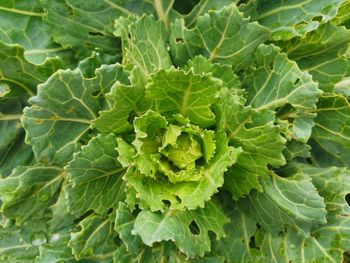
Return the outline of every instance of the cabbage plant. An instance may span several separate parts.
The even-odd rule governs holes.
[[[286,1],[245,0],[196,1],[168,0],[103,0],[61,0],[15,1],[3,0],[0,7],[0,262],[128,262],[161,263],[190,262],[194,263],[277,262],[326,262],[341,263],[350,261],[350,106],[349,102],[350,58],[350,0]]]

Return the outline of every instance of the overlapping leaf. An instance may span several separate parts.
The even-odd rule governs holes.
[[[223,226],[229,221],[216,204],[211,202],[208,202],[205,208],[192,211],[176,212],[169,210],[162,214],[144,210],[137,216],[132,234],[138,234],[146,245],[151,246],[153,243],[168,240],[172,240],[180,250],[190,257],[193,257],[197,255],[202,256],[210,250],[210,240],[208,235],[208,231],[213,231],[218,239],[219,239],[225,235]]]
[[[330,23],[320,26],[317,30],[307,34],[305,38],[301,39],[296,39],[291,42],[282,45],[284,49],[287,53],[289,58],[297,62],[300,69],[307,71],[312,75],[314,80],[318,81],[320,88],[329,92],[333,91],[334,85],[350,74],[350,61],[348,51],[350,39],[350,30],[343,27],[337,27]]]
[[[270,178],[262,181],[263,193],[253,193],[249,196],[251,208],[251,212],[256,218],[260,225],[269,232],[275,235],[282,231],[285,226],[289,226],[302,235],[309,236],[311,227],[326,223],[326,211],[324,202],[322,197],[318,194],[317,190],[312,183],[310,177],[304,174],[295,174],[287,178],[283,178],[273,173]]]
[[[31,166],[33,167],[17,167],[11,174],[11,175],[1,180],[0,187],[0,194],[2,202],[1,210],[3,214],[10,218],[16,219],[16,223],[20,224],[27,221],[35,216],[40,218],[45,215],[49,203],[60,188],[61,183],[66,173],[61,169],[57,167]]]
[[[306,33],[310,32],[318,28],[319,25],[328,21],[335,17],[338,9],[344,0],[335,0],[331,1],[325,0],[316,1],[304,0],[297,0],[287,1],[279,0],[271,2],[264,0],[259,0],[257,1],[248,1],[248,5],[243,8],[244,11],[249,11],[245,15],[250,15],[252,19],[257,21],[271,30],[272,34],[271,36],[272,40],[288,40],[296,36],[304,37]]]
[[[215,116],[210,107],[215,103],[221,82],[217,79],[213,78],[208,75],[197,75],[190,71],[186,72],[172,68],[168,70],[162,70],[153,75],[152,76],[152,80],[147,87],[147,91],[146,95],[155,102],[157,111],[168,118],[170,118],[175,114],[180,114],[185,117],[189,118],[192,123],[201,127],[207,127],[215,124]]]
[[[203,176],[197,181],[181,182],[173,184],[166,180],[157,180],[143,175],[138,171],[133,168],[129,169],[124,179],[128,188],[129,194],[134,195],[140,204],[140,208],[148,208],[152,211],[164,211],[167,207],[167,203],[170,202],[170,208],[175,210],[194,209],[198,207],[204,207],[206,201],[210,199],[212,195],[218,191],[217,189],[222,186],[224,181],[223,174],[236,160],[241,150],[228,146],[228,142],[223,133],[217,133],[215,138],[216,142],[216,150],[215,155],[211,160],[208,165],[204,167]]]
[[[315,120],[315,127],[313,131],[311,139],[312,153],[314,157],[314,161],[320,166],[336,165],[341,166],[350,167],[350,157],[349,153],[350,147],[350,118],[350,106],[347,98],[339,94],[322,95],[318,104],[317,113],[317,117]]]
[[[112,222],[109,217],[102,217],[98,215],[92,214],[81,221],[79,225],[81,229],[78,231],[73,231],[71,234],[71,238],[69,242],[69,246],[71,247],[76,259],[78,260],[90,255],[95,254],[100,254],[101,252],[106,255],[106,259],[108,259],[108,254],[110,258],[111,258],[117,246],[114,240],[116,234],[113,230]]]
[[[26,131],[26,141],[33,145],[33,150],[38,161],[46,163],[59,164],[63,164],[71,158],[73,153],[79,148],[79,141],[89,130],[91,121],[97,118],[98,112],[101,106],[99,97],[94,94],[102,94],[109,91],[110,87],[119,79],[123,79],[123,69],[117,65],[111,65],[109,66],[103,66],[97,70],[95,78],[85,78],[80,70],[77,69],[73,71],[69,70],[61,71],[56,72],[48,81],[39,87],[38,94],[29,100],[32,106],[24,110],[24,115],[22,121],[24,127]]]
[[[12,96],[24,97],[33,96],[35,93],[37,85],[44,82],[58,69],[62,67],[62,65],[58,60],[54,59],[48,59],[42,64],[37,65],[33,64],[26,60],[24,55],[25,51],[21,46],[17,45],[12,45],[6,44],[0,41],[0,78],[1,84],[5,83],[9,86]]]
[[[258,112],[248,107],[243,106],[239,98],[236,94],[226,91],[221,94],[220,102],[216,107],[216,113],[218,120],[218,128],[227,131],[230,141],[233,145],[242,147],[242,152],[238,157],[237,161],[228,171],[225,176],[225,187],[230,190],[234,199],[237,199],[248,193],[253,189],[263,190],[262,189],[258,179],[260,177],[266,178],[269,173],[268,165],[272,165],[277,167],[286,163],[282,154],[285,141],[280,135],[278,127],[273,124],[274,120],[273,112],[269,111]]]
[[[48,57],[55,57],[55,59],[69,65],[74,61],[74,56],[72,51],[66,49],[55,43],[48,30],[48,26],[43,22],[42,17],[45,15],[44,10],[38,1],[26,1],[21,0],[19,1],[2,1],[0,4],[0,39],[7,44],[20,44],[25,50],[24,55],[31,63],[40,64]]]
[[[124,185],[122,180],[122,176],[125,170],[117,161],[118,154],[116,150],[117,144],[115,135],[110,134],[108,135],[100,135],[90,141],[88,145],[83,147],[79,153],[77,153],[67,167],[67,171],[70,177],[71,184],[67,185],[65,189],[69,208],[75,215],[80,216],[89,210],[93,210],[100,214],[106,214],[109,209],[117,206],[118,202],[124,200]]]
[[[275,110],[279,108],[279,112],[277,116],[280,120],[288,122],[289,132],[291,137],[302,142],[306,142],[310,137],[313,124],[312,120],[316,115],[306,110],[315,109],[318,96],[322,93],[318,88],[317,83],[314,82],[309,74],[301,71],[296,64],[288,59],[286,54],[280,53],[278,49],[272,45],[267,46],[263,45],[257,49],[254,63],[242,80],[244,86],[248,93],[248,103],[259,111],[266,109]],[[288,107],[285,109],[282,107]]]
[[[216,62],[232,65],[236,72],[246,67],[252,61],[256,47],[267,39],[269,35],[269,31],[255,22],[250,23],[248,19],[244,18],[235,5],[231,5],[216,11],[209,11],[209,14],[198,17],[196,27],[189,29],[186,28],[183,20],[178,20],[171,26],[170,49],[172,56],[176,65],[182,65],[186,64],[187,60],[197,55],[202,55]]]

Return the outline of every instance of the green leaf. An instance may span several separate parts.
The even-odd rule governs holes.
[[[14,226],[11,222],[5,227],[0,227],[0,260],[3,262],[21,262],[25,263],[34,262],[35,257],[39,254],[39,246],[47,242],[47,228],[45,222],[37,218],[32,221],[28,221],[20,227]],[[8,220],[9,219],[2,219],[8,221]]]
[[[319,27],[317,30],[307,34],[305,38],[301,39],[296,39],[291,42],[281,45],[287,54],[289,58],[297,62],[300,69],[307,71],[312,75],[314,80],[318,82],[321,89],[330,92],[334,90],[334,85],[350,74],[350,63],[347,51],[349,47],[350,37],[350,30],[343,27],[337,27],[330,23],[328,23]]]
[[[278,0],[271,2],[267,2],[264,0],[260,0],[256,1],[251,1],[251,3],[254,7],[254,12],[245,15],[251,15],[251,20],[257,20],[258,22],[272,31],[271,40],[288,40],[294,37],[304,37],[308,33],[318,28],[321,24],[330,20],[336,16],[337,11],[343,0],[336,0],[332,1],[324,0],[315,1],[305,0],[296,0],[288,1]]]
[[[155,102],[157,111],[168,118],[170,118],[175,114],[180,114],[188,118],[192,123],[201,127],[208,127],[215,124],[215,116],[210,108],[214,103],[222,82],[208,75],[197,75],[190,71],[187,72],[173,68],[167,70],[162,70],[152,75],[152,80],[147,87],[146,96]]]
[[[293,141],[288,143],[287,142],[286,148],[284,152],[284,155],[287,160],[291,160],[297,158],[308,158],[312,155],[310,153],[311,147],[307,144],[302,143],[294,141]]]
[[[208,232],[211,231],[215,233],[217,240],[224,236],[225,236],[224,225],[229,221],[218,206],[212,202],[207,202],[206,208],[190,211],[181,212],[181,211],[174,212],[170,210],[162,214],[144,210],[140,212],[136,219],[134,226],[133,234],[138,234],[146,245],[151,246],[156,242],[160,242],[164,240],[171,240],[174,242],[181,252],[185,253],[188,257],[193,257],[197,255],[203,256],[205,252],[210,251],[210,244],[211,244]]]
[[[211,73],[213,77],[222,80],[222,86],[231,89],[235,89],[239,90],[240,84],[239,78],[236,76],[231,66],[229,65],[224,65],[217,63],[213,63],[208,59],[202,56],[197,56],[193,59],[188,61],[188,63],[186,66],[186,70],[190,70],[192,67],[195,74]]]
[[[77,262],[73,254],[72,253],[72,249],[67,245],[70,239],[70,235],[68,231],[60,231],[62,232],[53,233],[50,237],[48,243],[44,244],[39,247],[39,255],[35,258],[35,263],[43,263],[50,262],[54,263],[58,262],[73,263]]]
[[[139,236],[132,235],[131,233],[134,227],[135,218],[134,216],[130,211],[125,203],[121,202],[120,202],[118,206],[118,208],[116,212],[115,224],[114,228],[117,233],[118,233],[120,238],[123,242],[128,252],[132,254],[137,254],[143,249],[141,249],[143,245],[142,241]]]
[[[260,252],[254,245],[252,242],[252,238],[257,230],[257,222],[252,216],[248,216],[238,208],[238,206],[231,203],[225,207],[225,211],[229,213],[231,222],[225,227],[226,232],[226,236],[219,240],[213,240],[212,251],[215,254],[221,255],[225,258],[226,262],[263,262],[259,256]],[[229,196],[224,196],[225,199],[229,198]]]
[[[30,166],[34,161],[34,155],[31,146],[26,144],[24,141],[24,136],[23,131],[21,135],[16,142],[8,148],[5,155],[4,153],[0,159],[0,177],[4,178],[5,177],[9,176],[13,170],[15,168],[19,166]]]
[[[63,164],[71,159],[72,155],[79,147],[79,141],[89,130],[91,121],[97,118],[97,114],[100,108],[99,98],[93,95],[97,92],[103,93],[108,92],[111,87],[120,75],[117,73],[123,69],[118,65],[105,66],[96,70],[96,76],[93,78],[84,78],[81,72],[77,69],[73,71],[72,70],[58,71],[46,82],[39,87],[37,96],[31,98],[29,102],[32,106],[24,109],[24,114],[22,121],[24,127],[26,131],[26,142],[32,144],[36,159],[40,162],[54,164]]]
[[[169,68],[172,64],[169,53],[166,48],[167,35],[165,31],[164,24],[160,21],[155,20],[154,16],[143,16],[137,19],[125,18],[121,18],[117,20],[115,25],[116,29],[116,34],[122,38],[124,57],[125,62],[138,66],[144,76],[145,79],[152,73],[160,69]]]
[[[5,156],[0,159],[5,158],[5,157],[13,144],[21,137],[22,133],[22,126],[20,120],[22,113],[22,106],[20,100],[16,98],[4,98],[0,100],[0,132],[2,136],[0,138],[0,156]]]
[[[317,227],[313,227],[310,237],[302,237],[292,230],[288,229],[282,234],[276,237],[271,236],[271,234],[262,232],[256,239],[256,244],[265,256],[265,260],[271,262],[277,262],[293,260],[297,262],[333,262],[331,263],[343,262],[343,252],[350,250],[350,236],[349,234],[350,220],[348,216],[350,212],[350,208],[344,197],[349,193],[350,186],[349,173],[347,170],[334,167],[324,168],[317,168],[304,165],[300,165],[297,169],[309,175],[318,190],[320,195],[324,197],[327,211],[327,224]]]
[[[183,15],[184,20],[187,27],[190,28],[196,24],[198,17],[202,16],[209,12],[211,10],[218,10],[225,6],[238,2],[238,0],[223,0],[217,1],[203,0],[199,0],[197,4],[194,7],[189,14]],[[184,5],[190,1],[183,1],[178,4],[178,6],[183,5]],[[196,2],[198,1],[193,1]]]
[[[281,136],[278,127],[274,125],[274,114],[270,111],[266,111],[258,112],[251,108],[243,106],[240,98],[234,93],[227,91],[223,91],[220,97],[220,102],[216,105],[215,110],[218,120],[218,129],[227,130],[231,145],[242,147],[242,152],[238,157],[237,161],[228,171],[225,176],[225,186],[231,193],[233,198],[236,200],[247,194],[253,189],[262,190],[261,186],[258,179],[260,177],[266,178],[269,173],[268,166],[278,167],[286,163],[282,153],[284,147],[285,141]]]
[[[49,203],[60,188],[61,183],[66,173],[60,168],[52,166],[48,167],[35,166],[27,167],[23,167],[18,167],[7,177],[0,180],[0,194],[2,201],[2,205],[1,210],[7,217],[15,219],[17,224],[25,222],[35,216],[39,217],[43,216],[47,213],[46,209]]]
[[[217,132],[215,137],[216,145],[216,150],[215,154],[207,165],[203,166],[203,175],[198,181],[180,182],[174,184],[169,182],[168,180],[156,180],[152,178],[141,175],[135,168],[131,167],[124,177],[128,192],[136,196],[141,208],[148,208],[152,211],[164,211],[167,207],[167,203],[170,202],[170,209],[174,210],[195,209],[198,207],[204,207],[206,201],[210,200],[211,196],[218,191],[218,188],[222,186],[224,181],[223,175],[226,170],[236,161],[241,149],[228,146],[228,140],[223,133]]]
[[[144,88],[139,88],[138,86],[124,85],[118,83],[112,87],[110,92],[106,96],[112,103],[111,109],[107,110],[101,112],[99,117],[92,123],[92,127],[96,128],[105,133],[111,132],[116,133],[124,133],[132,130],[133,128],[130,122],[130,118],[135,112],[139,113],[139,108],[138,104],[144,97]]]
[[[344,25],[348,28],[349,28],[350,22],[350,1],[348,0],[344,0],[342,4],[339,8],[336,16],[332,21],[334,24],[339,25]]]
[[[67,179],[66,177],[61,186],[61,187],[60,191],[54,204],[51,204],[49,208],[51,211],[51,218],[49,222],[49,226],[51,231],[54,232],[61,231],[62,229],[66,229],[73,226],[74,222],[77,218],[73,215],[71,213],[68,206],[66,197],[65,196],[66,194],[64,190],[65,190],[65,186],[67,183]]]
[[[40,83],[45,82],[50,75],[60,68],[62,68],[62,64],[56,59],[52,58],[46,59],[44,63],[39,65],[32,64],[26,59],[24,54],[25,50],[19,45],[12,45],[6,44],[0,40],[0,84],[4,83],[8,85],[11,91],[12,96],[24,97],[33,96],[36,90],[36,86]]]
[[[216,11],[209,11],[209,13],[197,18],[197,25],[192,29],[186,29],[184,20],[177,20],[171,25],[170,44],[170,50],[173,58],[176,65],[182,65],[186,64],[187,60],[197,55],[202,55],[215,62],[232,65],[236,72],[248,66],[253,58],[256,47],[267,39],[269,35],[269,31],[255,22],[250,23],[248,19],[244,18],[236,6],[233,4]],[[233,41],[238,38],[240,41]]]
[[[113,226],[109,217],[105,217],[105,218],[95,214],[92,214],[82,220],[78,225],[81,229],[78,231],[71,232],[71,238],[68,244],[72,249],[74,255],[77,260],[83,259],[86,256],[103,253],[111,256],[117,247],[114,241],[116,234],[113,230]],[[98,251],[102,249],[103,252]]]
[[[321,97],[317,109],[317,116],[315,120],[315,127],[313,131],[310,143],[312,147],[312,154],[314,162],[320,166],[326,166],[333,165],[350,167],[350,157],[349,153],[350,147],[350,131],[349,127],[350,123],[350,105],[346,97],[340,94],[329,94]]]
[[[91,140],[87,145],[82,147],[81,151],[75,154],[72,161],[70,161],[66,169],[72,184],[67,185],[65,189],[66,193],[68,208],[72,211],[74,215],[79,216],[83,215],[87,211],[92,210],[101,215],[106,214],[109,209],[115,207],[124,197],[124,187],[122,179],[122,175],[126,169],[121,166],[117,160],[118,154],[116,150],[117,145],[116,138],[112,133],[108,135],[99,135]]]
[[[47,57],[56,57],[55,60],[60,61],[64,61],[70,64],[74,57],[72,52],[56,44],[53,40],[48,31],[47,25],[41,20],[44,15],[44,10],[37,1],[30,1],[20,0],[18,1],[2,1],[0,4],[0,39],[7,44],[18,44],[24,48],[25,50],[24,54],[27,60],[32,63],[39,64],[43,63]]]
[[[47,11],[44,17],[44,21],[48,24],[51,36],[60,44],[65,48],[72,48],[77,50],[77,55],[81,57],[89,54],[92,50],[96,49],[115,56],[120,53],[120,46],[117,39],[113,35],[113,23],[116,18],[123,15],[129,15],[130,13],[119,0],[115,0],[95,2],[90,0],[86,1],[84,0],[74,1],[74,3],[63,1],[58,2],[53,0],[41,0],[43,6]]]
[[[326,223],[326,211],[323,199],[318,193],[310,178],[307,174],[298,173],[286,178],[281,177],[275,174],[271,174],[270,178],[262,181],[263,193],[253,192],[249,197],[251,209],[251,214],[255,216],[260,225],[271,233],[277,235],[285,226],[289,226],[294,229],[303,236],[308,237],[310,233],[310,229],[318,225]]]
[[[279,52],[279,49],[272,45],[262,45],[257,49],[255,61],[244,77],[242,82],[243,86],[248,92],[248,103],[259,111],[267,109],[274,110],[280,108],[277,114],[277,118],[290,123],[290,136],[294,139],[305,142],[309,139],[313,125],[314,114],[308,111],[316,108],[316,104],[318,97],[322,92],[318,88],[317,83],[313,82],[311,76],[307,73],[300,70],[296,64],[288,59],[286,54]]]

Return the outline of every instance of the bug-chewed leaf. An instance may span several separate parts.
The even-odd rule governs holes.
[[[82,220],[79,224],[80,230],[76,232],[71,232],[71,238],[68,244],[72,249],[74,255],[77,260],[79,260],[87,256],[95,254],[105,254],[111,258],[113,254],[117,247],[117,244],[113,241],[117,234],[113,230],[112,219],[108,217],[105,218],[95,214],[92,214]]]
[[[36,218],[32,221],[28,221],[20,227],[15,226],[12,222],[7,222],[8,224],[4,227],[0,226],[0,261],[5,262],[34,262],[39,250],[39,246],[44,244],[48,241],[46,233],[47,233],[47,229],[46,222],[40,218]],[[9,221],[9,219],[3,217],[1,221]]]
[[[249,65],[253,57],[256,47],[265,41],[269,36],[269,31],[255,22],[250,23],[248,19],[244,18],[236,6],[232,4],[217,11],[209,11],[209,13],[198,18],[196,27],[190,30],[186,28],[183,20],[177,20],[172,24],[171,29],[170,43],[171,51],[174,61],[178,65],[185,65],[188,59],[192,58],[197,55],[202,55],[216,62],[232,65],[236,72]]]
[[[315,120],[315,127],[313,131],[310,143],[312,147],[312,154],[314,157],[314,161],[320,166],[326,166],[333,165],[350,167],[350,105],[347,98],[339,94],[331,94],[322,96],[319,101],[317,111],[317,116]]]
[[[231,223],[227,228],[227,237],[221,240],[214,242],[214,250],[225,256],[227,262],[234,262],[239,259],[242,262],[273,262],[277,263],[282,262],[343,262],[343,252],[350,250],[350,235],[349,231],[350,225],[350,209],[349,205],[346,201],[346,196],[349,194],[350,184],[349,170],[334,167],[324,168],[317,168],[305,165],[297,165],[291,167],[295,172],[301,174],[308,175],[315,187],[323,198],[326,205],[327,215],[327,223],[322,225],[312,225],[309,236],[303,236],[299,234],[291,227],[287,227],[277,235],[274,235],[260,227],[260,223],[254,220],[242,210],[236,209],[231,212]],[[298,198],[297,193],[289,191],[289,195],[294,195]],[[274,220],[279,218],[272,212],[269,216],[274,216]],[[265,209],[270,209],[269,205],[265,203]]]
[[[127,50],[126,51],[124,59],[128,62],[138,66],[142,71],[146,79],[149,74],[158,70],[170,67],[172,64],[169,53],[166,48],[166,33],[164,28],[164,24],[160,21],[155,20],[155,18],[151,16],[144,16],[130,23],[131,18],[128,19],[122,18],[116,21],[117,34],[121,36],[124,44],[123,49]],[[123,31],[119,32],[118,27],[125,29]],[[129,33],[124,32],[126,29]]]
[[[296,36],[304,37],[306,33],[310,32],[318,28],[320,24],[328,21],[335,17],[337,13],[337,11],[343,0],[336,0],[332,1],[324,0],[317,1],[303,0],[297,0],[287,1],[279,0],[271,2],[264,0],[260,0],[256,1],[252,1],[248,4],[252,4],[255,8],[249,8],[254,12],[249,12],[245,15],[250,15],[252,20],[257,20],[258,22],[272,31],[271,40],[288,40]]]
[[[176,212],[170,210],[162,214],[144,210],[137,216],[134,226],[133,234],[139,235],[145,244],[151,246],[156,242],[172,240],[179,249],[189,257],[193,257],[197,255],[202,256],[210,250],[211,243],[208,234],[209,231],[214,232],[218,240],[224,236],[225,236],[224,225],[229,222],[227,218],[219,206],[212,202],[208,202],[205,208],[192,211]]]
[[[91,209],[95,211],[99,214],[105,214],[111,208],[115,207],[124,197],[124,185],[122,179],[122,174],[126,171],[117,161],[118,154],[116,150],[117,144],[115,135],[110,134],[108,135],[100,135],[92,139],[87,146],[83,146],[80,152],[76,153],[73,158],[66,168],[72,184],[67,185],[65,189],[69,208],[75,215],[80,216]]]
[[[329,92],[333,91],[334,85],[350,74],[350,61],[347,54],[347,51],[350,45],[350,30],[343,27],[337,27],[330,23],[328,23],[319,27],[317,30],[307,34],[305,38],[300,39],[296,39],[290,42],[281,45],[287,54],[289,58],[297,62],[300,69],[307,71],[313,76],[314,80],[318,81],[320,88]]]
[[[120,65],[111,65],[109,66],[103,66],[96,70],[96,76],[93,78],[84,78],[82,74],[78,69],[74,70],[57,71],[50,79],[39,87],[37,96],[33,97],[29,100],[32,106],[24,109],[24,114],[22,121],[24,127],[26,131],[26,141],[33,145],[33,149],[37,160],[44,163],[59,164],[63,164],[69,160],[74,152],[79,148],[79,140],[89,129],[91,121],[97,118],[97,114],[100,108],[100,102],[98,97],[93,96],[95,92],[103,93],[109,90],[120,75],[119,72],[123,70]]]
[[[223,175],[227,168],[237,161],[237,156],[241,153],[241,148],[228,147],[228,140],[223,133],[217,132],[215,137],[216,145],[216,149],[215,154],[207,165],[203,167],[203,176],[196,181],[184,181],[173,184],[166,180],[159,180],[141,175],[139,171],[132,167],[128,171],[124,178],[129,193],[137,196],[132,200],[138,199],[141,208],[148,208],[153,211],[164,211],[167,207],[167,202],[170,203],[170,209],[176,210],[195,209],[198,207],[204,207],[206,201],[210,200],[211,196],[218,191],[217,189],[223,185],[224,181]]]
[[[338,10],[336,17],[332,20],[333,23],[337,25],[343,25],[347,27],[348,28],[350,28],[350,1],[348,0],[344,0],[342,4]]]
[[[48,28],[46,24],[42,21],[42,16],[44,16],[44,10],[37,1],[30,1],[21,0],[17,1],[2,1],[0,4],[0,39],[6,43],[11,44],[20,44],[25,50],[25,56],[30,62],[38,64],[42,63],[47,57],[55,57],[56,61],[63,60],[69,64],[74,58],[72,52],[65,49],[55,43],[47,30]]]
[[[64,47],[78,49],[78,56],[86,55],[91,51],[95,49],[101,50],[110,54],[117,55],[120,51],[120,47],[118,41],[113,35],[113,23],[115,19],[122,15],[129,15],[130,13],[119,0],[102,1],[97,3],[90,0],[86,1],[84,0],[71,2],[65,1],[44,0],[40,2],[47,11],[43,19],[49,26],[50,33],[55,39],[59,43]]]
[[[309,175],[319,192],[324,198],[327,211],[327,224],[313,227],[309,237],[304,237],[298,234],[292,229],[288,228],[278,236],[273,236],[260,230],[257,235],[255,244],[260,250],[265,261],[274,262],[290,261],[303,262],[343,262],[343,252],[350,250],[350,233],[349,235],[350,221],[349,216],[350,212],[350,208],[344,197],[349,193],[350,185],[349,173],[347,170],[334,167],[326,168],[317,168],[303,165],[297,168],[302,172]]]
[[[18,167],[13,171],[11,175],[0,180],[0,194],[2,201],[2,205],[1,210],[7,217],[16,219],[17,225],[30,219],[34,216],[44,216],[49,202],[58,191],[65,173],[61,168],[55,167],[32,166],[30,167]]]
[[[285,226],[289,226],[293,228],[299,233],[307,237],[310,233],[310,229],[318,225],[326,223],[326,211],[323,199],[318,193],[311,181],[311,178],[305,174],[300,173],[284,178],[272,173],[271,178],[262,181],[263,193],[254,192],[249,197],[252,215],[254,215],[261,226],[276,236]]]
[[[20,97],[24,97],[33,96],[36,90],[36,86],[40,83],[45,82],[57,69],[62,68],[62,64],[56,59],[52,58],[47,59],[43,64],[37,65],[31,63],[26,60],[24,54],[24,50],[21,46],[17,45],[12,45],[6,44],[0,41],[0,78],[1,84],[6,83],[9,87],[11,91],[11,95]]]
[[[154,100],[158,112],[171,119],[174,114],[180,114],[188,118],[192,123],[201,127],[207,127],[215,124],[215,116],[210,108],[215,101],[222,82],[208,75],[199,75],[195,74],[191,71],[187,72],[173,68],[166,70],[162,70],[152,75],[152,79],[147,87],[146,94],[150,99]]]
[[[272,45],[262,45],[257,50],[255,60],[252,67],[244,77],[242,83],[248,93],[248,103],[259,111],[266,109],[274,110],[280,108],[281,113],[277,113],[277,118],[288,121],[292,120],[290,131],[292,138],[305,142],[309,139],[313,125],[312,119],[316,116],[314,113],[307,112],[308,109],[315,109],[318,97],[322,92],[309,74],[300,70],[296,64],[288,59],[286,54],[278,52],[280,50]],[[283,107],[288,107],[288,117],[284,117],[285,111]]]
[[[274,125],[274,113],[270,111],[257,112],[249,107],[243,106],[238,96],[229,92],[222,92],[220,102],[216,105],[215,109],[219,129],[225,130],[229,133],[230,143],[234,145],[242,147],[242,152],[238,157],[237,161],[228,171],[225,177],[225,187],[231,192],[234,199],[238,199],[244,195],[249,193],[252,189],[262,190],[261,186],[258,179],[260,177],[266,178],[269,173],[268,165],[276,167],[283,165],[285,162],[282,152],[284,148],[285,141],[281,136],[278,127]]]
[[[238,208],[237,206],[231,203],[228,205],[226,205],[225,210],[230,216],[231,223],[227,224],[225,228],[226,232],[226,236],[219,240],[213,240],[212,251],[216,254],[221,255],[225,258],[225,262],[248,262],[246,263],[260,262],[262,263],[261,258],[259,261],[259,251],[252,242],[252,238],[257,230],[256,221],[253,217],[249,216]]]

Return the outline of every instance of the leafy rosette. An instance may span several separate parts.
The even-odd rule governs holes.
[[[349,84],[350,0],[314,1],[301,0],[281,1],[248,0],[152,1],[117,0],[31,1],[17,0],[0,2],[0,262],[102,262],[130,263],[183,262],[193,263],[256,262],[345,262],[350,250],[350,208],[349,204],[350,180],[350,121]]]
[[[120,138],[118,149],[120,156],[120,162],[130,167],[124,178],[130,195],[136,194],[129,199],[137,199],[142,208],[148,208],[153,211],[164,211],[168,205],[171,209],[181,210],[204,207],[206,203],[224,182],[224,173],[237,159],[240,149],[228,146],[228,139],[223,132],[216,132],[191,125],[188,120],[179,115],[175,116],[174,120],[170,123],[158,113],[153,111],[148,111],[143,115],[136,118],[134,124],[136,136],[131,146]]]

